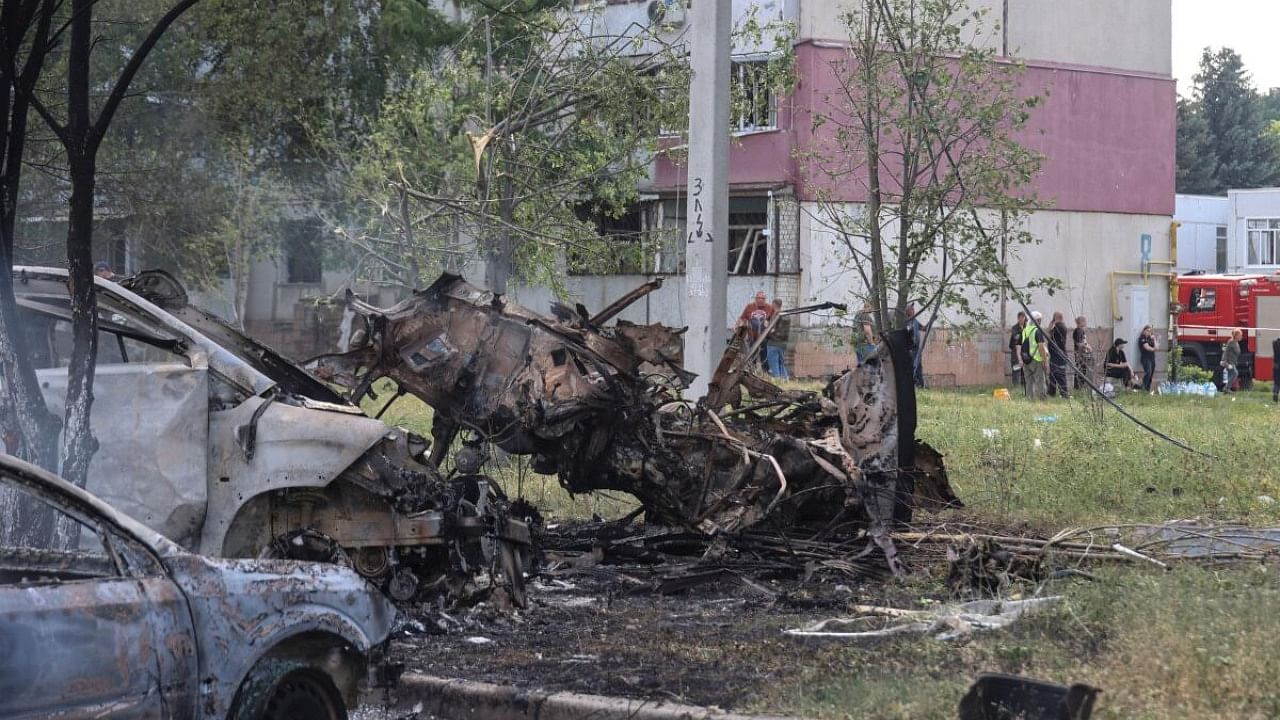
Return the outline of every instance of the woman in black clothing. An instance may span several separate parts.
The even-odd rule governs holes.
[[[1155,372],[1156,346],[1156,340],[1152,326],[1146,324],[1139,337],[1140,362],[1143,373],[1142,387],[1144,391],[1150,392],[1152,382]]]
[[[1117,338],[1112,347],[1108,351],[1104,363],[1106,377],[1122,380],[1125,388],[1134,388],[1134,374],[1127,361],[1127,357],[1122,347],[1128,342],[1122,338]]]

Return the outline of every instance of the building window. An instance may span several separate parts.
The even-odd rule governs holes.
[[[284,221],[284,242],[283,246],[286,269],[286,284],[319,284],[322,280],[322,254],[318,239],[322,228],[318,221],[302,220]]]
[[[735,102],[733,122],[734,132],[748,132],[775,129],[777,124],[777,100],[773,89],[768,82],[767,61],[733,62],[732,69],[732,94]]]
[[[770,234],[768,224],[768,199],[764,197],[729,198],[729,275],[760,275],[769,273],[769,261]]]
[[[1226,272],[1227,268],[1227,234],[1228,228],[1224,225],[1219,225],[1216,229],[1216,270],[1220,273]]]
[[[596,249],[571,248],[567,254],[569,273],[576,275],[596,275],[641,274],[647,272],[650,248],[648,208],[645,204],[633,206],[616,217],[589,203],[582,203],[575,208],[575,213],[580,221],[593,226],[604,244]]]
[[[778,271],[773,257],[776,252],[772,227],[774,223],[769,211],[769,198],[764,196],[730,197],[728,212],[728,271],[730,275],[763,275]],[[680,197],[665,200],[659,203],[661,214],[655,221],[654,244],[657,253],[654,263],[655,271],[660,273],[685,272],[686,226],[687,198]]]
[[[1249,265],[1275,265],[1280,264],[1277,259],[1280,255],[1277,245],[1280,240],[1280,219],[1247,219],[1247,248]]]

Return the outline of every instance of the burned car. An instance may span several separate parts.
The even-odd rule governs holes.
[[[313,376],[219,319],[190,305],[181,286],[164,272],[146,272],[119,284],[96,278],[99,337],[91,426],[100,447],[92,458],[88,490],[183,547],[214,557],[266,557],[337,561],[350,566],[400,601],[433,590],[457,590],[485,571],[518,598],[529,533],[490,479],[474,473],[443,476],[427,456],[427,440],[372,418]],[[66,359],[70,350],[70,312],[65,269],[17,268],[14,283],[25,346],[32,352],[47,402],[59,417],[67,383]],[[8,410],[0,404],[0,427]]]
[[[889,535],[894,524],[910,519],[913,508],[956,504],[938,454],[915,438],[915,398],[905,332],[890,333],[868,360],[831,382],[825,392],[783,390],[757,373],[762,336],[752,340],[745,328],[738,330],[709,382],[708,396],[694,401],[682,394],[690,375],[679,363],[680,329],[606,322],[662,283],[648,282],[593,316],[584,306],[555,306],[549,318],[446,273],[428,288],[385,310],[347,297],[355,322],[348,351],[321,356],[306,365],[318,375],[349,389],[348,400],[360,401],[379,380],[388,379],[434,408],[435,462],[460,434],[465,448],[493,445],[507,453],[531,457],[534,471],[555,475],[570,493],[619,490],[637,497],[651,521],[713,535],[744,530],[768,518],[785,526],[860,527],[882,549],[891,568],[900,571]]]
[[[190,553],[90,494],[27,463],[0,455],[0,492],[15,493],[55,515],[58,526],[70,529],[71,542],[39,547],[0,541],[0,717],[77,717],[256,718],[299,717],[333,720],[344,718],[369,665],[389,636],[397,610],[385,596],[349,568],[294,561],[213,559]]]

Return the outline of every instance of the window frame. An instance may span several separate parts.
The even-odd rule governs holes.
[[[1273,267],[1280,267],[1280,218],[1260,217],[1245,218],[1246,248],[1248,265],[1252,266]]]
[[[768,60],[759,58],[742,58],[732,60],[730,82],[734,91],[741,94],[741,103],[739,107],[731,108],[731,132],[735,135],[739,135],[774,131],[778,130],[779,103],[776,90],[768,82]],[[767,115],[763,124],[747,122],[758,110],[763,110]],[[751,100],[759,93],[763,93],[764,98],[762,103]],[[746,95],[747,88],[753,92],[752,96]]]
[[[1215,229],[1215,265],[1217,273],[1226,273],[1228,265],[1228,225],[1217,225]]]
[[[25,498],[59,514],[59,523],[68,520],[79,525],[81,538],[88,534],[96,538],[104,557],[114,569],[111,574],[91,575],[75,579],[63,579],[58,582],[95,582],[104,580],[139,579],[150,577],[167,577],[163,563],[153,550],[90,508],[81,507],[78,503],[66,503],[59,501],[60,494],[53,488],[38,488],[6,474],[0,477],[0,487]],[[51,552],[76,552],[72,550],[43,548]],[[16,547],[0,545],[0,548],[21,549]]]
[[[1209,313],[1216,311],[1216,300],[1217,288],[1207,287],[1197,287],[1192,289],[1188,299],[1188,312],[1193,313]],[[1209,302],[1208,307],[1202,307],[1201,304],[1207,298]]]

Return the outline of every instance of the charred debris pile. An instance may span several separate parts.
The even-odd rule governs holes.
[[[904,571],[891,537],[895,527],[910,522],[914,511],[960,504],[949,487],[939,453],[915,438],[916,406],[905,333],[891,333],[864,363],[829,382],[822,392],[785,390],[758,372],[762,338],[752,344],[744,328],[735,334],[712,377],[708,394],[695,402],[681,395],[692,376],[681,366],[681,329],[610,321],[631,304],[660,287],[660,279],[641,286],[594,315],[583,307],[554,306],[553,317],[543,316],[448,274],[399,304],[385,310],[348,297],[354,320],[349,351],[317,357],[307,364],[316,375],[347,390],[353,403],[373,394],[374,383],[386,378],[434,409],[430,463],[440,468],[458,439],[461,447],[451,457],[455,473],[481,473],[492,445],[509,454],[529,457],[534,471],[555,475],[572,494],[612,489],[638,498],[647,522],[720,547],[760,544],[770,532],[781,538],[799,531],[829,543],[833,559],[848,543],[859,544],[851,553],[894,573]],[[826,304],[787,311],[794,314],[833,307]]]

